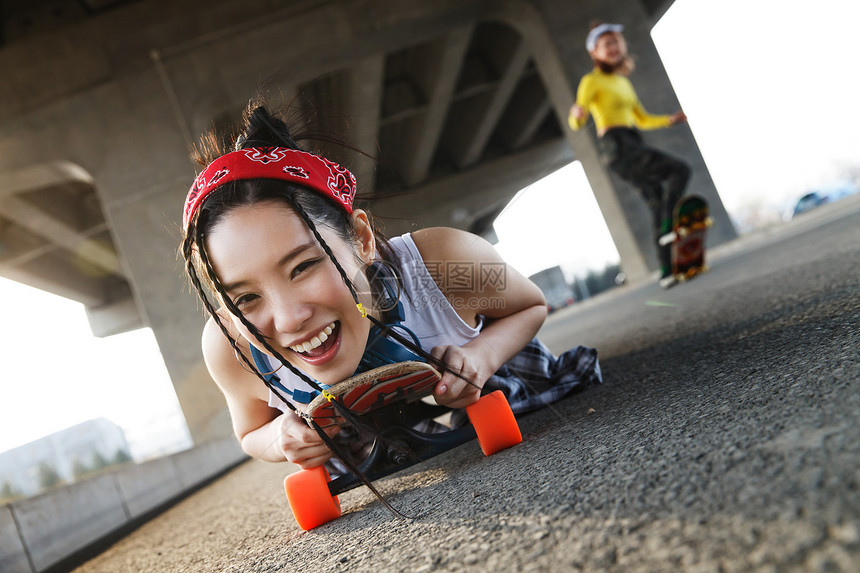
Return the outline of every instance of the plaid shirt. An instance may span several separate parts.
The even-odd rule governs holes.
[[[559,400],[577,389],[603,382],[596,349],[578,346],[557,357],[535,337],[521,350],[488,379],[482,390],[483,395],[499,389],[504,393],[514,414],[521,414],[542,408]],[[365,458],[373,442],[373,436],[362,437],[350,428],[345,428],[334,438],[358,459]],[[452,411],[450,428],[431,419],[424,420],[413,428],[418,431],[428,433],[442,432],[465,425],[468,419],[464,409]],[[332,458],[326,465],[333,478],[348,472],[339,460]]]

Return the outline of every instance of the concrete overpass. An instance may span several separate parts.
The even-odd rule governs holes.
[[[287,2],[128,0],[60,0],[3,5],[0,63],[0,275],[84,303],[95,335],[106,336],[146,325],[153,329],[194,440],[201,443],[231,430],[223,398],[206,373],[198,343],[203,319],[177,260],[180,205],[196,170],[188,159],[188,145],[212,124],[226,134],[250,96],[262,86],[275,101],[290,101],[320,129],[334,132],[378,160],[323,144],[321,149],[356,172],[361,197],[392,235],[423,225],[449,225],[491,236],[493,220],[518,190],[575,159],[581,160],[631,281],[643,280],[655,268],[646,209],[630,188],[609,175],[598,159],[593,132],[572,133],[565,124],[579,77],[591,67],[582,44],[591,19],[621,21],[637,59],[636,87],[648,109],[671,112],[679,106],[650,37],[650,29],[671,2],[663,0],[437,0],[298,0]],[[736,237],[689,129],[682,127],[654,134],[653,140],[694,166],[691,188],[711,198],[717,223],[712,245]]]

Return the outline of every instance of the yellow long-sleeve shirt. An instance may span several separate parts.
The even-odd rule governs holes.
[[[595,69],[581,79],[577,92],[576,104],[589,112],[594,118],[596,128],[599,134],[611,127],[635,127],[645,130],[667,127],[670,123],[670,115],[652,115],[647,112],[640,102],[631,82],[627,77],[617,74],[607,74]],[[587,120],[587,115],[578,120],[571,114],[569,118],[569,124],[572,129],[577,130],[584,126]]]

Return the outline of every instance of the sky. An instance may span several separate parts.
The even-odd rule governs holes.
[[[677,0],[651,33],[693,133],[730,216],[741,219],[755,208],[779,214],[808,189],[836,182],[847,168],[860,162],[860,118],[854,103],[860,90],[860,75],[856,71],[860,42],[854,28],[860,20],[860,1],[846,0]],[[103,416],[124,428],[136,460],[187,447],[189,439],[175,395],[151,330],[143,329],[103,339],[93,338],[82,305],[0,278],[0,309],[4,327],[0,333],[0,452],[89,419]],[[617,261],[617,254],[578,161],[520,192],[496,222],[499,252],[526,276],[560,263],[569,275]],[[651,109],[655,113],[675,111]]]
[[[0,452],[7,450],[90,419],[104,417],[124,428],[133,458],[140,459],[189,446],[187,428],[178,406],[178,402],[152,331],[147,328],[105,338],[94,338],[82,304],[14,282],[0,278],[3,325],[0,341],[3,359],[0,363]]]

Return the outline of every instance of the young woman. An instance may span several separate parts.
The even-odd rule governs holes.
[[[633,69],[633,63],[628,54],[621,25],[603,23],[592,27],[586,41],[586,47],[596,67],[581,79],[575,103],[570,110],[569,125],[576,131],[584,126],[590,112],[594,119],[601,153],[607,160],[610,169],[637,188],[651,211],[653,235],[657,247],[661,268],[661,286],[667,288],[676,284],[671,272],[671,245],[659,246],[659,238],[671,230],[672,210],[683,193],[690,176],[690,169],[684,162],[646,145],[639,131],[663,128],[686,121],[686,117],[681,110],[671,115],[651,115],[643,107],[628,77]]]
[[[580,346],[556,358],[533,337],[546,317],[546,305],[540,289],[505,264],[487,242],[471,234],[450,228],[431,228],[387,240],[375,229],[369,213],[353,207],[357,185],[351,172],[321,156],[300,150],[285,123],[262,106],[250,108],[234,151],[226,152],[209,143],[197,158],[206,166],[194,182],[185,204],[183,253],[188,274],[210,317],[203,333],[203,353],[209,372],[226,397],[235,432],[246,454],[272,462],[289,461],[307,469],[324,464],[336,475],[343,472],[327,443],[348,452],[363,446],[349,428],[312,429],[297,413],[320,388],[346,379],[360,369],[374,327],[387,322],[410,335],[397,337],[400,343],[444,371],[433,395],[437,403],[458,409],[476,401],[482,393],[502,388],[515,413],[529,411],[555,401],[583,384],[602,381],[595,350]],[[390,306],[365,293],[381,293],[380,279],[396,285],[403,315],[394,319],[386,314]],[[423,430],[441,430],[429,419]],[[465,416],[453,416],[455,425],[464,423]],[[473,280],[462,280],[470,272]]]

